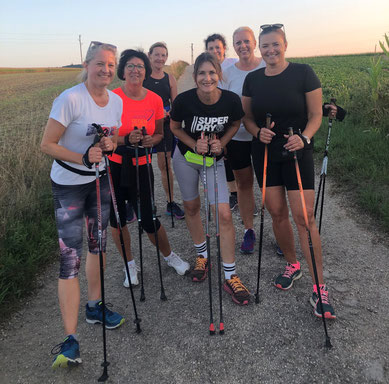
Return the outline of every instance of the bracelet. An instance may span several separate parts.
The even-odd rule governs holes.
[[[90,162],[88,157],[90,148],[94,145],[92,145],[88,147],[88,148],[82,157],[82,161],[83,165],[89,169],[91,169],[93,165],[94,164]]]
[[[198,154],[197,149],[197,144],[196,144],[193,149],[193,152],[196,154]]]

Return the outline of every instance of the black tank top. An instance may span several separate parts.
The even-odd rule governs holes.
[[[170,92],[171,90],[169,80],[169,76],[165,71],[164,73],[164,77],[161,79],[157,79],[150,77],[144,80],[143,85],[146,88],[154,92],[162,98],[164,107],[170,106]]]

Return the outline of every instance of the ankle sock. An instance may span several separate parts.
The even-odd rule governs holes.
[[[166,258],[164,255],[164,260],[167,261],[168,261],[171,256],[173,255],[173,251],[171,251],[171,252]]]
[[[95,308],[97,304],[102,300],[100,299],[96,300],[88,300],[88,304],[89,308]]]
[[[194,244],[196,251],[198,256],[203,256],[204,258],[208,258],[206,243],[205,241],[202,243],[198,244]]]
[[[70,334],[68,335],[64,338],[72,336],[78,343],[78,336],[75,334]]]
[[[253,228],[252,228],[245,229],[245,233],[244,231],[245,235],[248,230],[253,230],[254,232]]]
[[[235,262],[233,263],[224,263],[223,261],[223,266],[225,277],[226,280],[231,279],[231,277],[232,275],[236,274],[236,266]]]
[[[135,260],[132,260],[127,262],[128,266],[128,267],[133,266],[135,266],[136,265]]]

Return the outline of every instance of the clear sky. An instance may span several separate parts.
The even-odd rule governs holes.
[[[257,36],[260,25],[267,23],[284,23],[286,30],[287,38],[289,42],[288,53],[290,57],[342,54],[350,53],[373,52],[379,40],[383,40],[384,33],[389,33],[389,0],[277,0],[269,1],[255,0],[198,0],[194,1],[116,0],[50,0],[0,0],[0,67],[36,67],[59,66],[80,62],[79,35],[81,36],[84,57],[91,39],[114,44],[118,46],[119,51],[129,48],[143,47],[146,51],[151,44],[157,41],[165,41],[169,48],[169,62],[181,59],[191,62],[191,43],[194,43],[194,58],[204,50],[203,39],[211,33],[221,33],[225,35],[229,48],[227,56],[236,57],[232,44],[232,33],[238,27],[247,25],[252,28]]]

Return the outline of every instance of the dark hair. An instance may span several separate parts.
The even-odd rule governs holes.
[[[131,58],[135,57],[141,59],[144,63],[146,73],[145,75],[145,79],[146,79],[151,75],[152,71],[151,65],[149,60],[147,56],[143,51],[139,50],[128,49],[124,51],[123,51],[120,56],[119,63],[117,71],[117,75],[119,79],[124,80],[124,69],[127,63]]]
[[[226,42],[224,36],[223,36],[220,34],[214,34],[210,35],[204,40],[205,44],[205,48],[207,51],[208,47],[208,43],[212,42],[216,40],[220,40],[222,43],[225,50],[226,48]]]
[[[160,48],[164,48],[166,51],[168,56],[168,50],[167,45],[163,42],[157,42],[153,44],[149,49],[149,50],[148,54],[151,55],[154,49],[160,47]]]
[[[194,69],[193,73],[195,80],[196,78],[200,67],[203,63],[207,62],[211,63],[214,67],[218,76],[219,76],[219,80],[222,80],[222,72],[221,67],[216,57],[208,52],[202,52],[196,59],[194,65]]]
[[[278,33],[283,39],[285,43],[287,42],[286,37],[286,35],[283,29],[279,27],[275,27],[269,27],[262,30],[259,35],[258,40],[258,44],[260,44],[260,38],[264,35],[275,32],[276,33]]]

